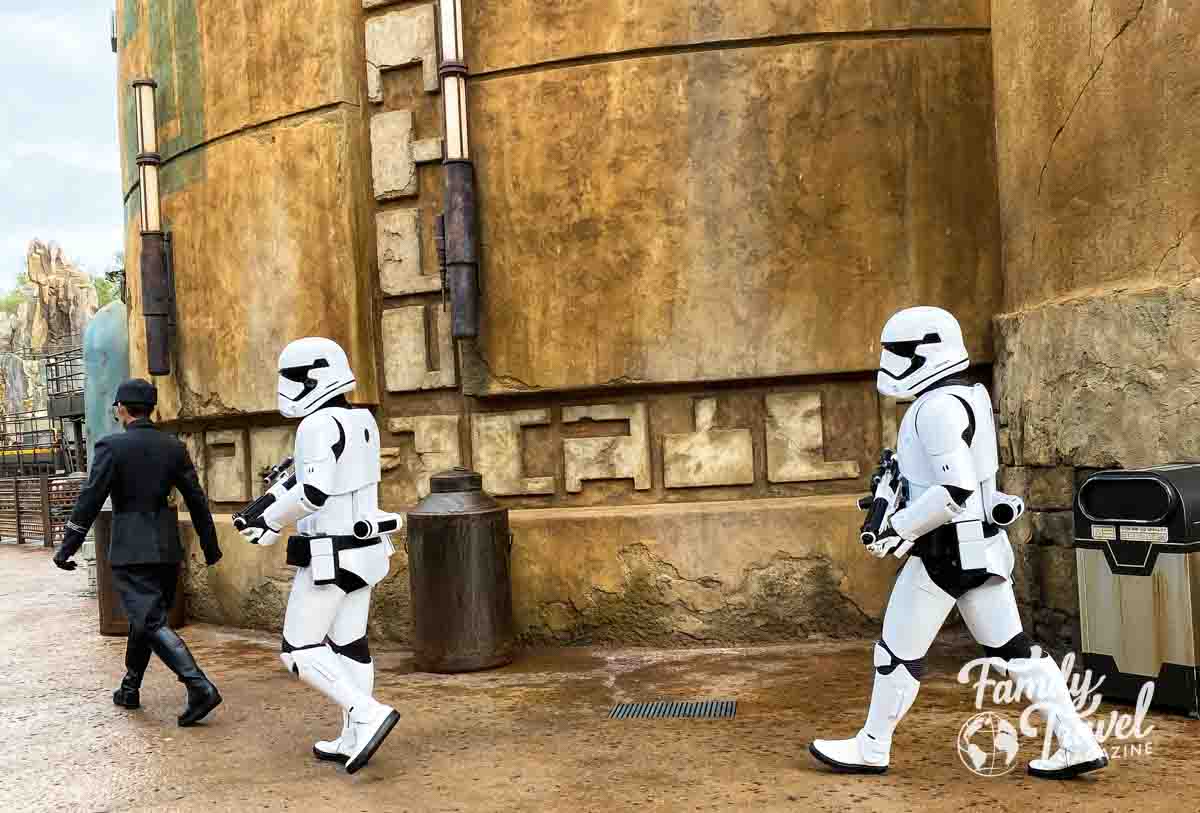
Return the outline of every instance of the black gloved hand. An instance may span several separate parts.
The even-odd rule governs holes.
[[[65,550],[65,546],[60,546],[57,550],[53,558],[54,564],[60,569],[68,571],[74,571],[77,567],[77,563],[70,559]]]
[[[214,557],[210,559],[206,559],[206,565],[209,567],[214,567],[223,557],[223,555],[219,550]]]

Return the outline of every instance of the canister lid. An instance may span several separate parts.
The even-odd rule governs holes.
[[[430,479],[431,492],[443,493],[482,491],[482,478],[480,474],[460,466],[434,475]]]

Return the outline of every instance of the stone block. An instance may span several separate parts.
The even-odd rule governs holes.
[[[548,424],[550,420],[549,412],[546,408],[504,413],[477,413],[472,415],[472,430],[473,466],[482,475],[484,490],[495,495],[554,494],[556,478],[544,476],[528,477],[524,475],[522,459],[522,427]]]
[[[852,461],[825,462],[824,457],[824,443],[820,394],[816,392],[773,393],[766,396],[767,421],[767,460],[769,481],[775,483],[858,478],[860,471],[859,463]]]
[[[368,19],[365,25],[368,97],[372,103],[383,102],[382,71],[420,63],[423,69],[423,82],[426,92],[435,92],[439,90],[436,18],[434,3],[394,11]]]
[[[460,417],[456,415],[423,416],[391,418],[388,422],[388,430],[394,434],[412,433],[416,460],[409,470],[414,475],[417,496],[422,499],[430,493],[429,479],[432,475],[460,465],[462,461],[459,430]]]
[[[382,318],[382,338],[385,380],[388,391],[401,392],[454,387],[457,381],[449,319],[438,307],[416,305],[386,310]],[[434,334],[431,338],[428,334],[431,322]]]
[[[246,467],[246,435],[244,430],[208,431],[205,436],[207,467],[207,491],[210,500],[216,502],[238,502],[250,500]]]
[[[1028,512],[1032,527],[1032,543],[1040,545],[1054,545],[1070,549],[1074,544],[1074,537],[1073,514],[1069,510],[1060,512]]]
[[[1076,565],[1076,555],[1074,550],[1057,546],[1047,546],[1038,549],[1038,569],[1040,600],[1042,606],[1053,608],[1073,617],[1079,617],[1079,598]]]
[[[380,201],[417,195],[419,190],[417,168],[412,152],[414,117],[411,110],[397,110],[372,116],[370,123],[373,186],[375,198]]]
[[[1022,497],[1025,501],[1027,509],[1035,511],[1069,510],[1073,507],[1074,487],[1074,470],[1069,467],[1027,467],[1005,466],[999,471],[998,486],[1004,492]]]
[[[648,490],[651,486],[650,449],[649,445],[646,407],[644,403],[631,404],[612,404],[563,407],[562,422],[567,424],[589,419],[599,421],[628,421],[629,435],[608,437],[568,438],[563,439],[566,486],[567,492],[576,493],[582,491],[582,480],[633,479],[635,490]]]
[[[695,432],[684,434],[667,434],[663,437],[665,484],[668,488],[749,484],[754,483],[753,447],[750,429],[712,429],[717,405],[715,397],[695,400]]]
[[[252,491],[254,498],[266,492],[262,479],[265,472],[286,458],[294,456],[295,438],[295,427],[266,427],[250,429],[250,470]]]
[[[440,162],[444,159],[444,139],[437,137],[414,141],[411,148],[412,159],[417,164]]]
[[[424,273],[421,238],[421,209],[389,209],[376,214],[377,251],[380,285],[383,295],[391,296],[440,291],[441,279],[435,267],[430,274]]]

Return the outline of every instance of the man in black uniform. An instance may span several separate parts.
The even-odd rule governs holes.
[[[62,543],[54,557],[54,564],[65,570],[76,569],[70,558],[77,552],[106,499],[111,495],[114,513],[108,558],[116,588],[130,625],[126,655],[127,673],[113,698],[115,704],[132,710],[140,707],[139,689],[152,652],[164,662],[187,688],[187,707],[178,720],[180,726],[193,725],[218,706],[223,698],[201,670],[181,638],[167,625],[168,613],[173,605],[183,553],[173,512],[167,511],[167,500],[172,488],[178,488],[187,505],[208,565],[213,566],[222,558],[211,514],[191,458],[181,441],[158,430],[148,418],[157,402],[156,388],[144,379],[131,379],[120,384],[115,401],[116,415],[126,429],[97,441],[87,484],[77,500]]]

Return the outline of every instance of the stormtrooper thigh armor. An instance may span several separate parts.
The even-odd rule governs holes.
[[[884,328],[878,389],[886,396],[916,399],[900,423],[898,455],[901,476],[908,482],[909,503],[889,518],[895,540],[890,551],[913,551],[897,578],[886,612],[882,640],[874,647],[875,681],[866,723],[854,738],[840,741],[816,740],[809,748],[814,757],[839,770],[862,773],[883,773],[889,766],[892,734],[917,697],[925,654],[952,607],[957,606],[972,634],[996,662],[1035,687],[1033,699],[1046,710],[1061,749],[1051,758],[1030,763],[1030,774],[1059,779],[1105,766],[1103,751],[1075,709],[1062,674],[1051,659],[1040,657],[1023,633],[1010,580],[1014,560],[1004,527],[1024,512],[1022,500],[996,490],[997,444],[990,399],[985,388],[953,382],[949,377],[969,363],[958,324],[950,314],[937,308],[911,308],[894,315]]]

